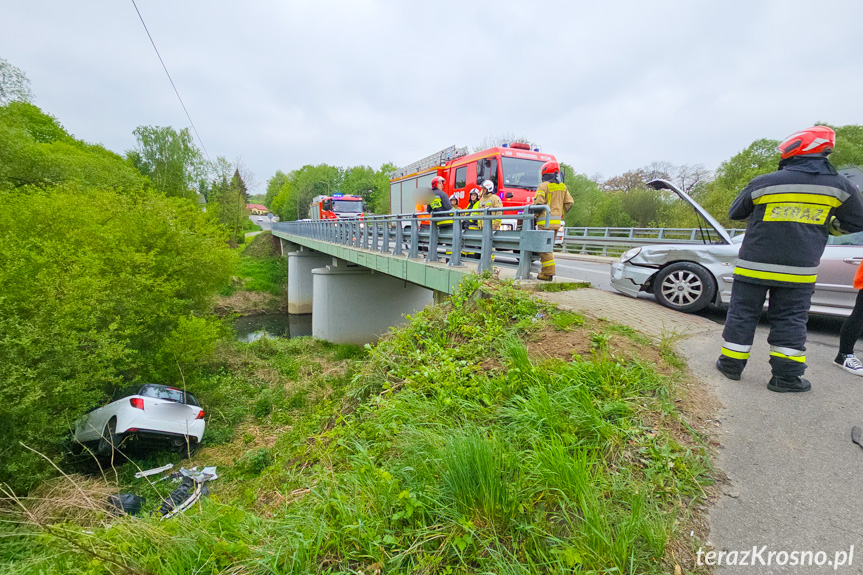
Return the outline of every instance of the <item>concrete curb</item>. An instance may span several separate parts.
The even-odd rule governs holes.
[[[562,252],[554,252],[555,259],[578,261],[601,263],[605,263],[610,264],[619,259],[620,258],[603,256],[582,254],[574,254]]]

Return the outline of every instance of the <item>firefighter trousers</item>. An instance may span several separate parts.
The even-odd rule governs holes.
[[[556,273],[556,269],[555,260],[553,252],[547,253],[540,253],[539,257],[541,264],[541,270],[539,275],[543,277],[553,277]],[[552,230],[556,234],[560,226],[552,226],[547,228],[542,226],[538,226],[538,229],[545,229]]]
[[[742,372],[749,358],[756,328],[762,313],[765,300],[769,292],[768,317],[770,328],[767,340],[770,345],[770,363],[773,375],[782,378],[802,376],[806,369],[805,358],[806,328],[811,299],[814,289],[814,284],[790,287],[778,287],[746,282],[735,278],[730,304],[723,333],[724,341],[719,361],[724,371],[735,374]]]

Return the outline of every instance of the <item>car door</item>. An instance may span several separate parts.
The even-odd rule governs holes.
[[[812,306],[831,308],[853,309],[858,291],[853,288],[853,280],[857,270],[863,260],[863,233],[857,239],[858,233],[831,241],[842,242],[842,246],[832,243],[826,247],[818,269],[818,278],[812,300]]]

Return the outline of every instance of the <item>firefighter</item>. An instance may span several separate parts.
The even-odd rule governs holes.
[[[559,178],[560,168],[558,162],[547,162],[541,166],[541,177],[542,181],[538,187],[533,201],[534,205],[547,205],[551,208],[550,225],[546,228],[545,221],[546,214],[536,214],[538,221],[538,229],[547,229],[556,232],[560,228],[563,217],[573,205],[574,201],[565,184],[561,183]],[[539,253],[542,268],[536,279],[546,281],[551,281],[556,273],[555,264],[553,253]]]
[[[436,176],[431,182],[432,188],[432,195],[429,203],[426,209],[432,216],[439,212],[444,213],[453,211],[453,206],[449,199],[443,191],[444,182],[444,178],[440,176]],[[436,222],[439,228],[453,227],[453,219],[445,219]]]
[[[754,178],[734,201],[729,210],[730,220],[749,220],[735,268],[732,296],[723,333],[724,342],[716,367],[728,379],[739,380],[749,357],[757,324],[763,310],[765,299],[769,295],[768,311],[771,376],[767,386],[773,392],[805,392],[811,388],[810,382],[802,377],[806,368],[805,358],[806,324],[818,266],[830,233],[839,234],[863,231],[863,201],[853,184],[838,174],[827,158],[835,146],[835,132],[826,126],[817,126],[790,135],[778,147],[781,157],[778,171]]]
[[[500,197],[494,193],[494,184],[491,180],[487,180],[483,181],[480,189],[482,196],[476,206],[478,208],[502,208],[503,206]],[[501,219],[495,219],[491,221],[493,230],[499,230],[501,223]],[[482,229],[484,221],[479,219],[479,228]]]
[[[468,203],[466,209],[476,209],[479,207],[477,205],[479,201],[479,188],[475,188],[470,191]],[[470,230],[480,230],[478,220],[470,219],[465,222],[465,229]]]

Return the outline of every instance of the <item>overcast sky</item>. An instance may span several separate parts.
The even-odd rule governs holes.
[[[262,185],[278,169],[286,171],[308,164],[359,165],[406,164],[450,145],[473,146],[488,136],[506,133],[526,136],[583,173],[609,176],[659,160],[680,164],[702,163],[711,169],[759,137],[780,138],[820,120],[839,125],[863,122],[863,71],[860,66],[863,2],[731,1],[560,1],[308,1],[304,2],[136,0],[210,156],[242,157]],[[134,145],[133,128],[146,124],[182,128],[189,124],[130,1],[5,1],[0,12],[0,56],[27,72],[38,105],[78,137],[122,153]]]

